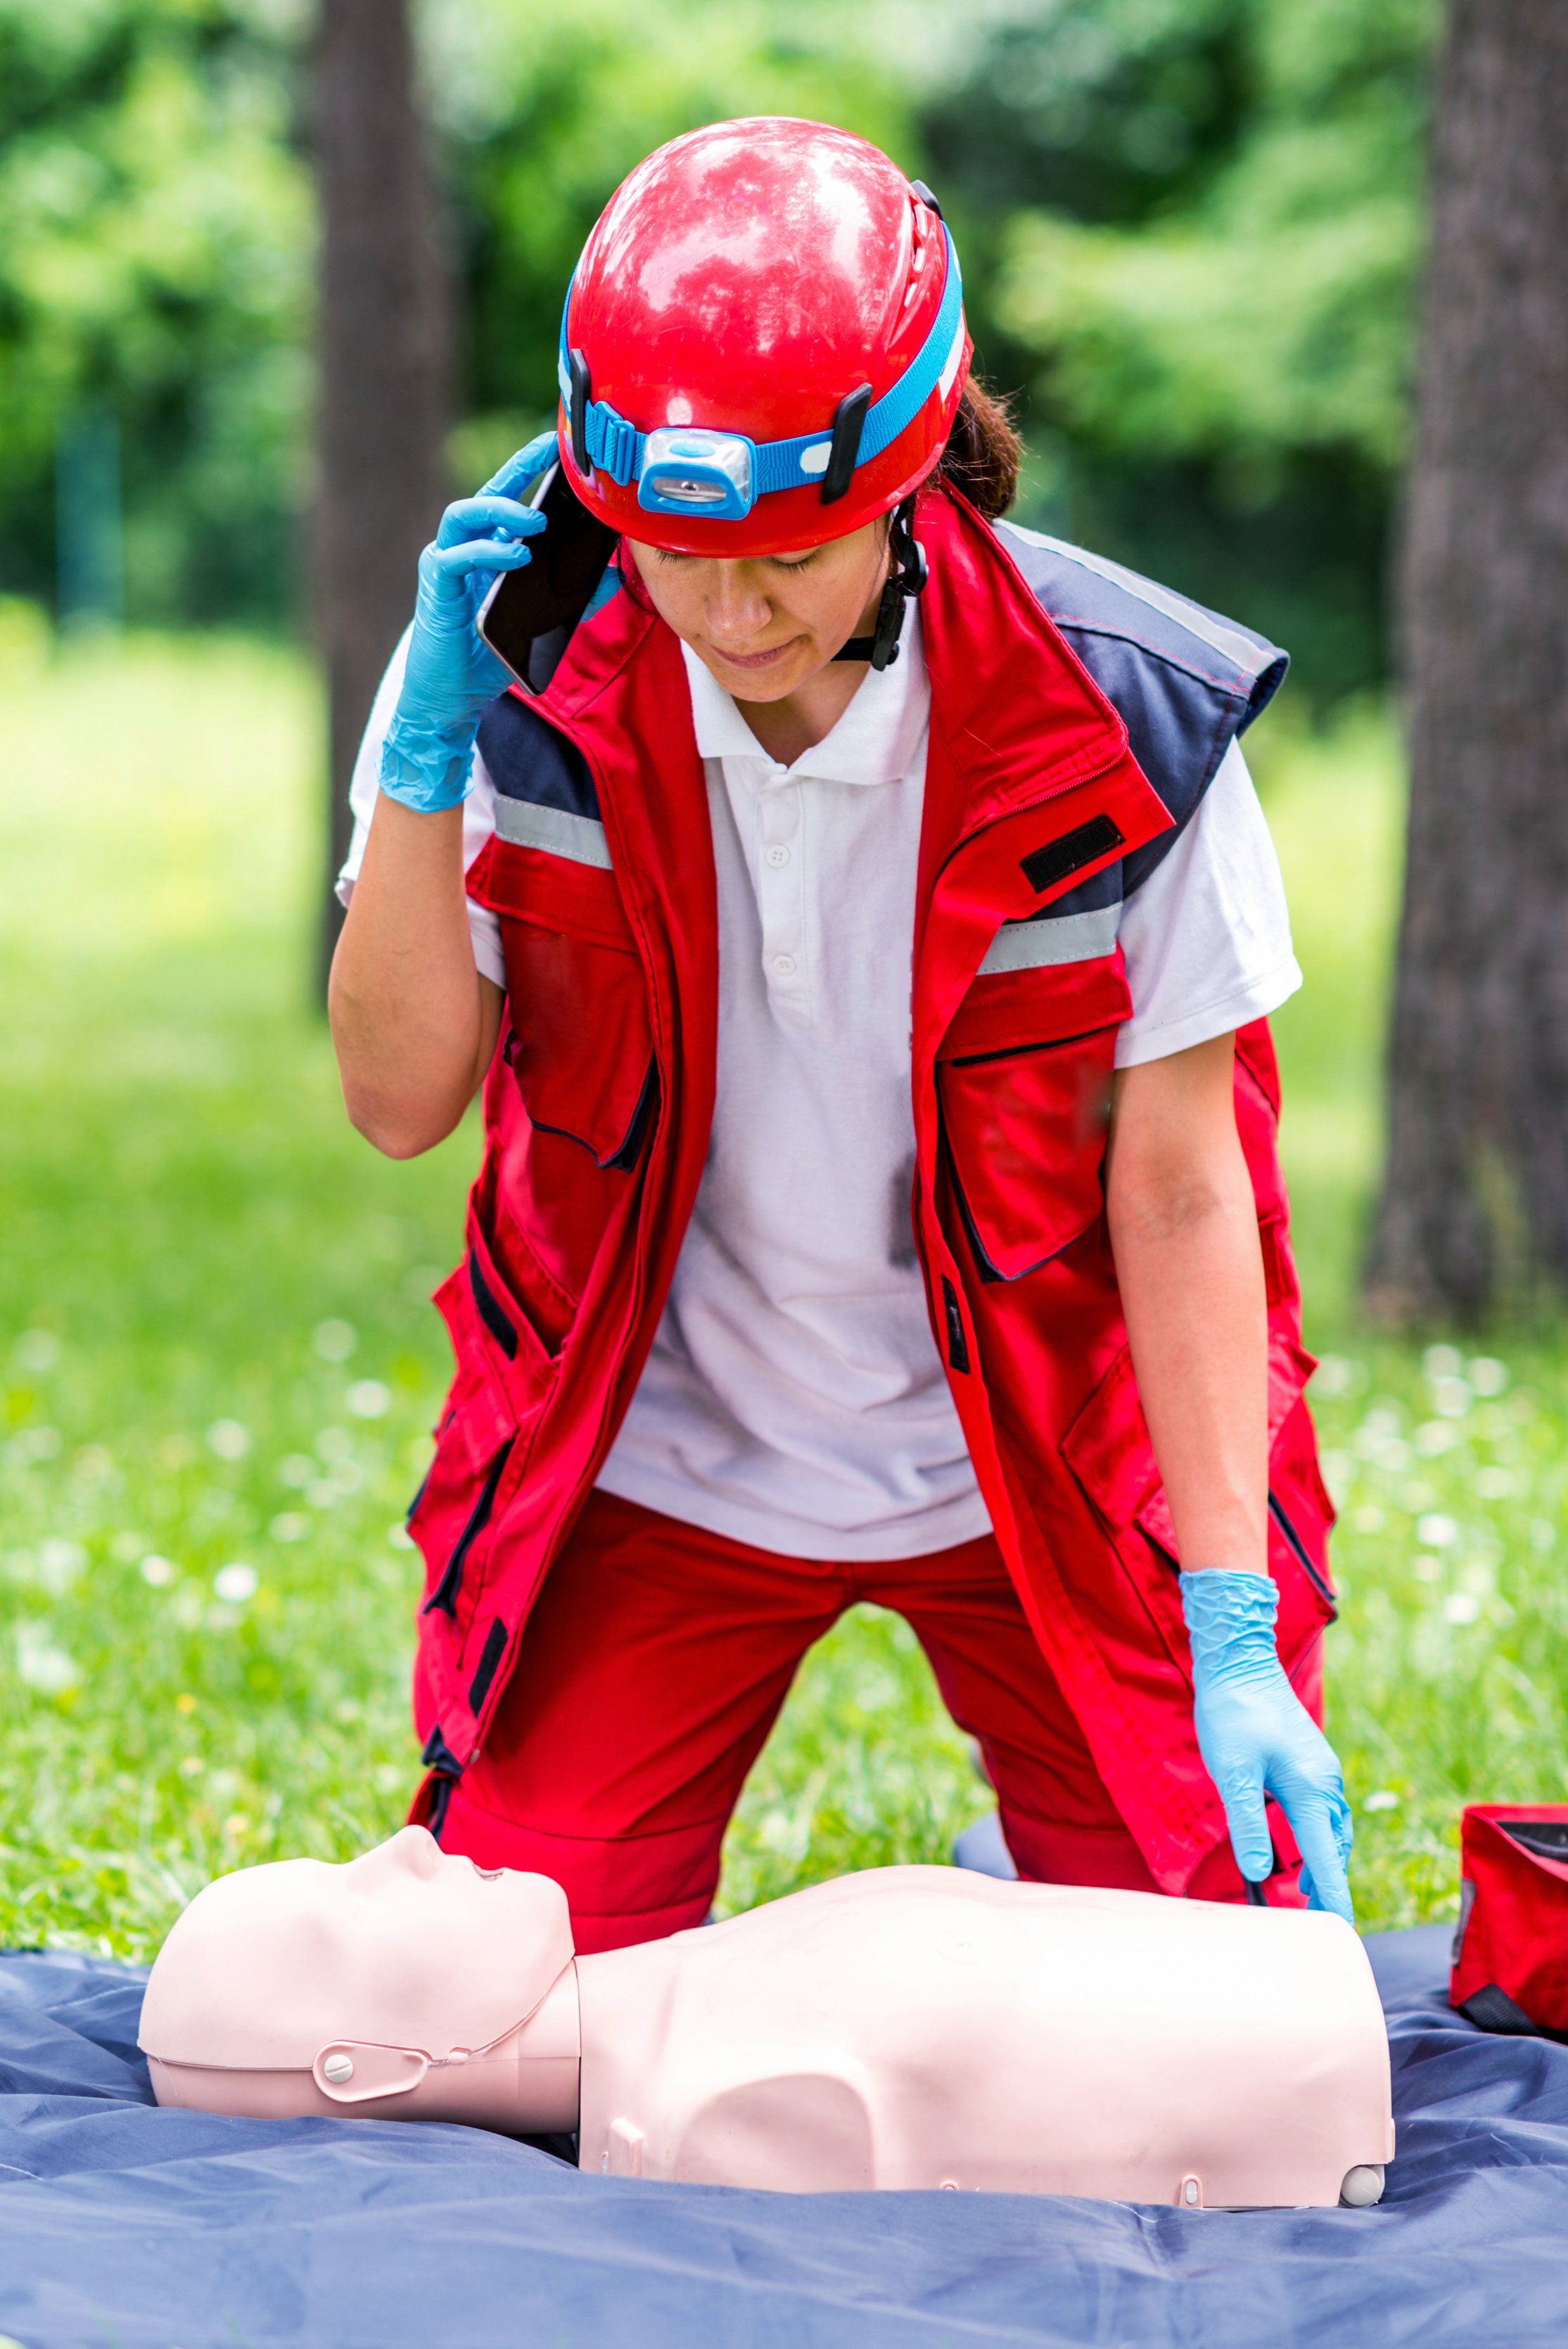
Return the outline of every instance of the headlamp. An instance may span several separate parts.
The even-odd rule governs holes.
[[[650,512],[717,519],[744,519],[755,503],[757,471],[755,444],[744,435],[686,428],[655,429],[645,437],[638,479],[638,505]]]

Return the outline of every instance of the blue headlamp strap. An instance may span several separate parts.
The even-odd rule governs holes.
[[[878,401],[865,409],[853,465],[866,465],[889,447],[915,418],[938,385],[949,381],[962,352],[964,331],[962,280],[955,248],[944,222],[947,274],[939,310],[923,346],[897,382]],[[574,362],[567,342],[571,287],[562,312],[558,371],[562,398],[572,423],[578,454],[585,448],[589,463],[624,487],[642,478],[651,437],[623,419],[607,402],[593,400],[581,357]],[[747,511],[757,496],[823,482],[833,452],[834,436],[830,424],[824,431],[756,445],[742,435],[712,430],[713,435],[751,451],[749,492],[739,511]],[[668,431],[658,434],[660,441],[676,438]],[[722,510],[735,513],[735,503]]]

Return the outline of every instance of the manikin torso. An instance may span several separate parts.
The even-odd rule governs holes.
[[[421,1829],[408,1829],[346,1869],[297,1861],[220,1880],[191,1904],[154,1968],[140,2031],[160,2101],[216,2110],[464,2120],[518,2134],[578,2128],[582,2168],[614,2175],[801,2190],[915,2187],[1066,2193],[1210,2207],[1335,2203],[1353,2170],[1352,2199],[1374,2199],[1376,2168],[1392,2154],[1387,2044],[1367,1961],[1352,1930],[1333,1918],[1076,1888],[1005,1884],[944,1868],[892,1868],[820,1885],[724,1922],[614,1952],[574,1957],[560,1890],[542,1878],[482,1874],[439,1854]],[[378,1897],[343,1898],[357,1868]]]

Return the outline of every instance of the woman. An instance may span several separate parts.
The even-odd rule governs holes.
[[[512,688],[472,625],[494,574],[527,564],[542,518],[519,500],[558,459],[552,435],[446,515],[362,752],[332,1016],[350,1116],[394,1156],[430,1147],[484,1085],[486,1140],[463,1265],[440,1291],[459,1372],[412,1526],[428,1564],[415,1702],[428,1772],[414,1814],[480,1865],[538,1868],[567,1888],[580,1949],[617,1946],[698,1921],[712,1901],[725,1824],[804,1651],[857,1598],[898,1609],[919,1634],[954,1717],[977,1738],[1024,1877],[1348,1909],[1348,1808],[1317,1713],[1328,1510],[1308,1423],[1265,1017],[1298,983],[1274,853],[1234,739],[1278,685],[1284,658],[1254,636],[1097,559],[1002,523],[1019,453],[1001,411],[971,382],[957,258],[934,199],[866,143],[820,125],[768,119],[714,125],[660,150],[617,191],[586,246],[562,318],[560,463],[579,502],[618,534],[617,554],[542,692]]]

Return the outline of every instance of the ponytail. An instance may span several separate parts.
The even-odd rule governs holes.
[[[995,520],[1006,512],[1016,495],[1023,450],[1022,439],[1010,419],[1008,398],[992,394],[972,372],[966,382],[944,452],[932,477],[934,485],[952,484],[988,520]]]

